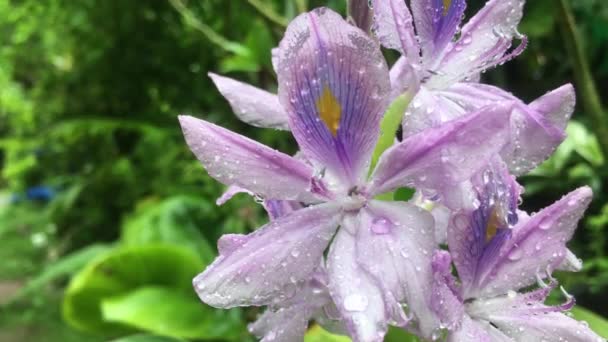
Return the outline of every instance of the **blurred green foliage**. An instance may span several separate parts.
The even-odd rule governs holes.
[[[229,340],[248,341],[245,325],[258,313],[257,309],[216,311],[199,303],[191,288],[191,278],[214,258],[216,240],[224,233],[246,233],[267,220],[257,204],[245,196],[238,196],[220,208],[214,204],[223,188],[207,176],[183,142],[176,115],[185,112],[212,121],[293,154],[296,147],[288,133],[253,128],[238,122],[205,73],[213,70],[274,91],[277,85],[270,60],[270,49],[278,44],[287,21],[306,9],[326,4],[344,14],[344,0],[224,1],[148,0],[134,1],[112,0],[0,0],[0,259],[0,340],[96,341],[116,338],[120,341]],[[591,72],[593,89],[608,89],[608,3],[601,0],[570,1],[579,32],[573,44],[584,51],[584,66],[568,44],[569,29],[556,0],[529,1],[521,31],[530,36],[531,44],[521,57],[484,75],[484,81],[506,88],[528,101],[565,82],[577,82],[579,105],[568,129],[569,137],[552,158],[523,180],[527,188],[524,207],[535,212],[577,186],[590,184],[597,195],[571,246],[586,263],[582,274],[559,274],[564,285],[577,296],[578,303],[608,317],[608,254],[607,136],[598,133],[608,124],[606,109],[589,106],[589,80],[580,76],[585,67]],[[307,341],[329,340],[320,329],[313,328]],[[470,1],[468,13],[473,13],[484,1]],[[387,51],[389,61],[396,56]]]

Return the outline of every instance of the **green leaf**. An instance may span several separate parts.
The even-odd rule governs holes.
[[[205,264],[198,255],[187,248],[171,245],[149,245],[145,246],[124,247],[105,254],[95,260],[73,278],[66,291],[63,303],[63,312],[65,320],[71,325],[81,330],[92,332],[125,333],[133,330],[121,324],[106,322],[102,317],[101,303],[108,298],[126,294],[142,287],[151,286],[163,286],[178,292],[188,293],[192,292],[191,279],[204,268]]]
[[[575,319],[587,322],[592,330],[598,334],[603,337],[608,337],[608,320],[586,309],[579,306],[576,306],[570,311]]]
[[[110,342],[181,342],[185,340],[168,337],[163,337],[154,335],[146,334],[135,334],[137,335],[132,335],[113,340]]]
[[[319,326],[316,325],[309,329],[304,338],[304,342],[349,342],[352,340],[345,336],[331,334]]]
[[[20,298],[39,290],[40,288],[61,277],[64,277],[72,274],[83,267],[94,258],[108,252],[111,248],[111,246],[99,244],[89,246],[65,256],[53,263],[45,267],[44,271],[28,282],[14,298]]]
[[[142,330],[165,336],[193,339],[232,338],[238,338],[240,333],[246,331],[238,319],[230,319],[228,311],[214,310],[200,302],[193,291],[187,294],[164,287],[144,287],[124,295],[108,298],[102,302],[102,312],[105,320],[124,324]]]
[[[598,141],[597,137],[584,126],[580,123],[575,121],[571,121],[566,130],[568,137],[573,143],[575,151],[582,157],[594,166],[601,166],[604,162],[604,157]]]
[[[388,333],[385,338],[385,342],[417,342],[420,340],[414,335],[413,335],[402,329],[394,327],[390,327]]]
[[[405,188],[400,188],[395,191],[394,196],[394,200],[397,201],[409,201],[414,195],[416,190],[412,188],[403,187]]]
[[[160,202],[147,203],[138,209],[136,213],[125,221],[122,232],[122,243],[131,246],[143,245],[153,243],[173,244],[189,248],[200,256],[205,263],[210,263],[215,257],[215,252],[209,243],[202,235],[199,230],[196,218],[196,214],[207,211],[206,203],[202,198],[185,196],[176,196]]]
[[[396,133],[400,126],[403,118],[404,113],[408,106],[411,100],[411,95],[406,93],[399,96],[391,103],[380,124],[381,133],[379,139],[372,156],[372,160],[370,169],[370,173],[373,171],[379,159],[384,152],[394,144],[396,136]]]

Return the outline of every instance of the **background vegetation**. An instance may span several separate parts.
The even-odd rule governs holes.
[[[94,341],[121,338],[125,341],[165,341],[150,334],[188,340],[248,340],[245,326],[259,310],[216,311],[199,303],[190,287],[191,278],[215,257],[215,242],[222,233],[248,232],[267,220],[258,205],[244,195],[219,208],[213,203],[223,188],[207,176],[184,143],[176,118],[177,114],[188,113],[223,125],[287,152],[295,152],[295,143],[287,133],[250,127],[237,121],[206,75],[211,70],[273,90],[277,82],[270,63],[270,49],[276,46],[289,19],[307,8],[326,5],[345,13],[344,0],[216,0],[200,1],[170,0],[0,0],[0,341]],[[608,318],[608,165],[608,121],[605,92],[608,87],[608,2],[601,0],[529,0],[521,30],[531,38],[530,48],[518,59],[483,75],[485,81],[506,88],[528,101],[565,82],[576,83],[579,103],[568,131],[570,136],[553,158],[522,181],[527,187],[523,205],[530,211],[538,210],[578,186],[590,184],[596,197],[571,246],[586,263],[580,275],[559,274],[561,281],[582,306]],[[314,327],[306,341],[331,341],[322,331]],[[593,324],[602,319],[586,311],[576,313]],[[469,0],[469,16],[484,2]]]

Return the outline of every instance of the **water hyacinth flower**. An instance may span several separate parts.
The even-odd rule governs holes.
[[[485,166],[489,158],[499,152],[508,140],[512,104],[492,105],[442,125],[428,129],[395,145],[384,152],[374,170],[369,171],[372,152],[380,133],[379,124],[390,97],[388,69],[377,43],[361,30],[348,24],[341,16],[328,9],[322,8],[299,16],[289,25],[276,53],[275,65],[279,82],[279,107],[274,107],[276,112],[286,113],[289,126],[301,150],[301,156],[294,158],[210,123],[187,116],[179,116],[187,143],[212,177],[224,184],[246,190],[266,200],[267,207],[277,209],[270,200],[297,201],[307,205],[285,215],[277,214],[272,221],[249,235],[224,235],[218,243],[219,258],[193,281],[199,297],[207,304],[220,308],[254,305],[287,308],[284,304],[308,286],[321,265],[325,264],[329,294],[348,333],[356,341],[381,341],[389,324],[403,326],[414,320],[409,326],[428,338],[438,324],[430,307],[431,257],[435,247],[432,215],[410,203],[374,201],[375,196],[406,186],[428,189],[450,186],[468,179]],[[256,97],[256,107],[277,106],[274,97],[262,96],[257,89],[243,95]],[[253,327],[263,335],[277,337],[277,331]],[[228,96],[234,108],[243,109],[233,96]],[[407,314],[402,307],[406,302],[409,308]]]
[[[576,321],[563,313],[574,305],[574,300],[566,294],[568,300],[564,305],[552,306],[545,305],[544,301],[555,286],[555,281],[550,277],[551,271],[561,266],[572,256],[565,246],[572,236],[580,219],[591,200],[592,192],[587,186],[570,193],[552,205],[530,216],[519,210],[514,218],[513,199],[519,198],[519,188],[512,178],[499,172],[485,171],[476,179],[479,202],[476,210],[465,210],[454,215],[448,231],[449,253],[442,251],[435,254],[433,264],[435,282],[433,286],[433,306],[442,319],[443,327],[448,329],[448,341],[583,341],[596,342],[604,341],[584,324]],[[538,282],[541,288],[528,292],[517,292]],[[459,277],[459,284],[453,277],[451,271],[452,258]],[[550,283],[546,284],[542,279],[548,277]]]
[[[403,125],[403,136],[408,136],[476,110],[490,103],[509,101],[517,103],[512,119],[511,142],[500,152],[513,173],[519,175],[526,173],[544,161],[565,138],[564,127],[574,108],[575,97],[573,87],[568,84],[550,92],[528,105],[509,93],[497,87],[477,83],[480,73],[488,69],[503,63],[520,54],[528,43],[526,37],[518,33],[517,27],[522,17],[524,0],[491,0],[460,29],[466,5],[466,0],[423,0],[410,2],[411,13],[404,0],[373,0],[374,24],[373,31],[384,46],[398,51],[403,55],[390,70],[393,98],[405,92],[414,97],[405,114]],[[514,38],[523,40],[521,44],[510,51]]]

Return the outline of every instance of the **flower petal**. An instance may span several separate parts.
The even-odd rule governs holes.
[[[410,65],[418,65],[420,62],[420,50],[417,39],[415,35],[413,21],[411,14],[404,0],[372,0],[374,16],[374,21],[373,30],[381,43],[388,48],[397,50],[402,53]]]
[[[406,59],[402,56],[394,63],[390,70],[389,74],[391,85],[391,93],[390,97],[391,101],[403,93],[408,92],[415,95],[420,87],[420,82],[416,73],[412,66],[408,63]]]
[[[521,36],[517,31],[517,26],[521,19],[524,0],[514,0],[510,1],[498,0],[490,0],[462,29],[460,39],[448,47],[451,51],[446,54],[441,61],[439,67],[434,71],[435,75],[428,80],[427,86],[436,89],[442,89],[481,71],[496,65],[522,52],[525,45],[525,41],[514,51],[510,55],[504,56],[512,43],[512,38]]]
[[[548,287],[529,293],[522,294],[512,293],[507,296],[496,297],[486,300],[477,300],[469,304],[467,310],[476,320],[488,322],[515,341],[556,341],[560,340],[567,341],[593,342],[606,341],[595,334],[586,324],[577,321],[560,312],[569,309],[575,304],[573,300],[564,305],[555,307],[547,306],[542,303],[553,287]]]
[[[361,182],[367,175],[371,154],[379,135],[379,122],[387,104],[390,87],[387,67],[378,45],[361,30],[346,23],[340,15],[326,8],[322,8],[303,14],[293,20],[280,44],[279,69],[279,98],[287,110],[291,129],[302,151],[317,168],[324,170],[347,190]]]
[[[356,239],[353,233],[359,228],[358,217],[354,215],[344,217],[343,225],[338,232],[330,248],[327,261],[330,293],[346,327],[354,342],[381,342],[388,328],[388,322],[391,316],[390,311],[386,304],[384,295],[376,279],[362,268],[357,261]]]
[[[348,11],[349,17],[354,23],[358,27],[364,31],[369,32],[371,28],[373,18],[373,14],[371,9],[369,5],[369,0],[348,0]]]
[[[464,317],[464,306],[458,292],[455,279],[452,274],[451,259],[450,254],[445,251],[436,251],[433,257],[432,266],[433,274],[433,278],[431,302],[431,306],[433,310],[439,317],[443,326],[449,330],[452,330],[459,327]]]
[[[494,327],[486,321],[476,321],[465,315],[461,326],[459,329],[449,332],[447,340],[449,342],[461,342],[465,341],[486,342],[515,342],[513,340]]]
[[[281,129],[284,130],[289,130],[287,114],[280,103],[277,95],[268,92],[250,85],[225,77],[211,73],[209,75],[222,95],[228,100],[234,112],[239,119],[244,122],[257,127]]]
[[[516,225],[512,230],[512,237],[500,250],[494,260],[486,260],[484,269],[478,270],[478,289],[467,294],[465,298],[471,297],[490,296],[504,294],[509,290],[523,288],[536,282],[538,274],[554,269],[560,265],[566,256],[567,252],[565,245],[571,238],[592,197],[592,190],[587,187],[582,187],[570,193],[552,205],[542,210],[528,220]]]
[[[431,263],[431,256],[436,247],[433,226],[434,222],[432,216],[425,210],[405,202],[389,202],[373,201],[368,204],[367,209],[363,209],[359,215],[360,225],[356,237],[357,258],[359,265],[380,281],[383,291],[394,296],[397,301],[407,303],[411,313],[417,320],[420,331],[426,337],[430,337],[438,322],[430,307],[432,278]]]
[[[331,299],[324,284],[320,283],[315,275],[311,280],[303,285],[292,298],[275,308],[270,307],[253,323],[249,325],[249,331],[259,337],[263,337],[262,341],[267,342],[290,342],[302,340],[308,326],[309,321],[316,311],[317,311],[325,305],[331,304]],[[318,272],[325,272],[321,268]]]
[[[205,121],[188,116],[180,116],[179,118],[186,141],[193,152],[204,166],[210,176],[227,185],[234,185],[248,190],[266,198],[293,200],[310,200],[315,197],[309,193],[310,184],[313,173],[312,169],[303,163],[291,157],[245,137]]]
[[[387,150],[381,157],[372,175],[369,192],[374,195],[390,191],[402,186],[413,186],[417,188],[440,189],[445,186],[466,180],[486,165],[491,156],[500,151],[505,144],[509,133],[509,119],[513,106],[509,104],[501,104],[493,106],[489,106],[479,111],[437,127],[426,130],[409,138]]]
[[[420,0],[418,1],[411,1],[411,7],[415,22],[417,31],[421,45],[423,57],[427,66],[430,66],[436,58],[442,55],[447,45],[453,38],[462,20],[466,6],[465,0],[452,0],[448,1],[436,0]]]
[[[339,205],[329,203],[315,206],[296,211],[273,221],[249,235],[224,235],[218,243],[220,255],[205,271],[194,279],[195,288],[202,301],[212,306],[222,308],[252,305],[264,305],[283,300],[293,295],[299,282],[310,279],[312,272],[318,267],[328,242],[332,237],[341,217]]]

